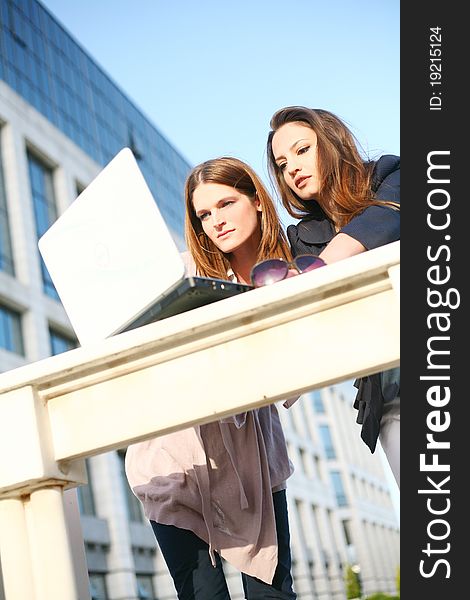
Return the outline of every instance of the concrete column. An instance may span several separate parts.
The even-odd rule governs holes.
[[[87,589],[79,592],[76,585],[76,576],[73,560],[73,554],[70,543],[63,501],[63,493],[61,487],[50,487],[31,492],[30,500],[26,507],[26,516],[30,537],[34,542],[31,546],[33,571],[35,586],[35,600],[91,600]],[[87,579],[87,573],[78,574]]]
[[[3,584],[5,593],[7,599],[22,600],[35,600],[33,571],[31,560],[29,539],[24,504],[21,499],[13,498],[0,499],[0,552],[2,563]],[[17,573],[21,573],[20,578]]]

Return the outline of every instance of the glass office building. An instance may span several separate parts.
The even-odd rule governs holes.
[[[0,78],[74,142],[97,163],[103,166],[125,145],[133,150],[148,184],[158,202],[163,215],[170,227],[181,236],[183,224],[182,195],[185,178],[190,167],[187,162],[97,64],[37,0],[0,0]]]

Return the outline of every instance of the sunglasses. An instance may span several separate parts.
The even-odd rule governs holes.
[[[290,268],[295,268],[299,274],[305,273],[326,265],[326,263],[319,257],[314,255],[307,254],[297,256],[291,263],[280,258],[264,260],[258,263],[252,268],[250,276],[254,287],[260,287],[280,281],[287,277]]]

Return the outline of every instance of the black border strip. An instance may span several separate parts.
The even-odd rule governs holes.
[[[464,568],[467,524],[466,516],[467,444],[467,422],[464,415],[468,402],[463,386],[464,360],[468,354],[465,315],[468,268],[464,271],[470,233],[464,230],[469,199],[464,192],[464,178],[470,169],[460,148],[468,138],[468,103],[465,90],[468,69],[466,65],[468,31],[464,31],[465,19],[457,3],[431,1],[421,5],[411,2],[401,4],[401,134],[402,186],[401,283],[402,331],[401,369],[403,426],[401,436],[402,475],[400,496],[401,536],[401,592],[404,598],[442,599],[468,596],[468,579]],[[437,444],[434,448],[426,447],[431,439]]]

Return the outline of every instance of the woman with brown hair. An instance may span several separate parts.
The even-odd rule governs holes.
[[[203,276],[226,279],[228,272],[232,278],[232,271],[239,282],[251,283],[250,272],[255,263],[276,257],[291,261],[291,253],[274,204],[261,179],[248,165],[233,157],[222,157],[217,159],[207,161],[194,168],[186,182],[185,193],[186,212],[185,235],[189,252],[193,259],[197,273]],[[232,226],[224,224],[241,205],[234,201],[237,196],[244,196],[250,200],[252,213],[257,216],[248,239],[241,224],[234,227],[235,232],[220,237],[220,228],[227,229]],[[218,199],[218,194],[224,199],[211,211],[203,210],[213,196]],[[214,224],[212,219],[220,217],[220,224]],[[237,240],[241,234],[242,246]]]
[[[400,160],[398,156],[384,155],[376,161],[365,160],[352,133],[342,120],[328,110],[291,106],[278,110],[271,119],[267,145],[268,166],[284,206],[290,215],[301,219],[299,223],[288,227],[287,232],[293,255],[304,253],[317,254],[328,264],[400,239]],[[358,413],[358,423],[362,423],[361,436],[373,453],[380,434],[381,443],[398,484],[400,480],[400,399],[399,394],[400,372],[398,368],[356,380],[355,385],[359,388],[355,403]]]
[[[275,598],[289,600],[297,598],[292,588],[290,542],[286,494],[286,480],[293,473],[276,405],[271,405],[207,424],[194,427],[130,446],[126,456],[126,473],[134,493],[141,501],[174,582],[179,600],[228,600],[230,596],[223,571],[222,558],[241,571],[246,599]],[[259,260],[276,257],[290,262],[290,251],[272,200],[258,176],[249,166],[236,158],[222,157],[202,163],[192,170],[185,184],[186,214],[185,234],[189,251],[186,256],[188,275],[200,275],[249,283],[251,269]],[[203,385],[208,373],[201,373],[199,384]]]

